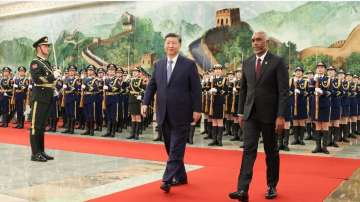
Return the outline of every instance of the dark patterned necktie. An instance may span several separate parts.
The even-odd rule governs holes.
[[[166,63],[168,63],[167,66],[167,82],[168,84],[171,77],[172,71],[172,66],[173,62],[174,61],[170,60]]]
[[[257,60],[256,67],[255,72],[256,70],[256,79],[257,81],[260,77],[261,71],[261,58],[258,58]]]

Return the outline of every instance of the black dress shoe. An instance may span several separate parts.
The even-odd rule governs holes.
[[[171,186],[179,186],[188,184],[188,183],[187,179],[183,180],[178,180],[174,179],[171,183]]]
[[[290,151],[289,147],[285,145],[284,144],[283,151]]]
[[[54,157],[48,155],[44,152],[42,152],[41,155],[47,160],[54,160]]]
[[[164,182],[160,187],[160,189],[162,189],[165,193],[169,193],[171,188],[171,184],[169,183]]]
[[[248,202],[249,200],[249,198],[248,193],[242,190],[241,191],[233,192],[229,194],[229,197],[232,199],[236,199],[243,202]]]
[[[277,197],[277,193],[276,188],[272,187],[269,187],[265,195],[265,198],[268,199],[273,199]]]
[[[41,153],[36,154],[31,156],[31,161],[43,162],[47,162],[47,160],[43,155],[42,157]]]

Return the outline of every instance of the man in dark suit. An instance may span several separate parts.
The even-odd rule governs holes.
[[[141,112],[143,116],[146,116],[148,106],[156,93],[156,119],[163,135],[167,154],[169,158],[167,162],[166,169],[163,176],[163,183],[160,188],[166,192],[169,192],[172,185],[178,185],[187,184],[187,177],[183,161],[186,144],[189,133],[191,122],[197,122],[201,115],[201,86],[197,68],[194,62],[180,55],[179,52],[181,45],[181,37],[176,34],[171,33],[165,36],[165,46],[166,58],[159,60],[154,66],[154,71],[145,91]]]
[[[244,131],[244,149],[238,184],[237,191],[229,194],[230,199],[236,199],[240,201],[248,201],[248,191],[253,173],[253,167],[256,159],[259,136],[262,134],[266,156],[267,174],[267,181],[268,189],[264,198],[271,199],[277,196],[276,188],[279,178],[279,168],[280,160],[276,134],[280,134],[283,130],[285,121],[284,117],[286,110],[288,99],[288,88],[289,77],[287,68],[282,58],[272,54],[268,51],[268,39],[265,32],[255,32],[252,37],[252,45],[255,55],[243,62],[243,76],[241,81],[241,85],[238,111],[239,115],[239,122]]]

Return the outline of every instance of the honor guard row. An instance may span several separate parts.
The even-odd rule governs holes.
[[[237,70],[234,72],[230,72],[226,75],[224,74],[222,65],[216,63],[211,70],[203,75],[202,84],[202,102],[203,106],[202,109],[205,115],[204,122],[204,130],[203,134],[208,134],[204,139],[212,139],[208,146],[222,146],[222,141],[224,129],[226,130],[225,135],[233,135],[232,141],[241,140],[242,136],[242,131],[237,120],[237,112],[239,97],[241,70]],[[194,126],[192,126],[189,137],[189,142],[193,144],[193,136]]]
[[[360,85],[358,76],[347,73],[340,69],[339,71],[333,67],[326,68],[326,64],[320,63],[316,64],[316,74],[309,70],[305,76],[303,67],[297,67],[294,72],[294,76],[289,81],[289,104],[285,119],[285,129],[284,133],[278,136],[278,144],[280,150],[289,151],[289,138],[290,134],[294,135],[291,145],[305,145],[304,140],[315,140],[316,146],[313,152],[316,153],[320,152],[328,154],[327,146],[331,146],[338,147],[337,142],[341,141],[345,142],[349,142],[349,137],[355,138],[359,134],[360,126]],[[202,83],[202,99],[204,118],[204,132],[201,133],[208,135],[203,139],[213,139],[208,145],[212,146],[216,145],[221,146],[222,142],[223,131],[225,127],[225,135],[229,135],[233,136],[232,141],[242,140],[242,131],[237,120],[237,108],[239,97],[241,70],[224,74],[221,65],[214,65],[211,70],[203,74]],[[192,125],[189,136],[189,142],[193,143],[194,130],[195,126]],[[306,132],[308,137],[304,137]]]
[[[341,141],[345,142],[349,142],[348,137],[356,137],[355,134],[359,134],[360,124],[359,120],[360,110],[360,88],[358,76],[346,73],[342,70],[337,71],[334,67],[327,68],[323,62],[316,65],[316,75],[311,71],[307,72],[305,78],[303,68],[297,67],[293,78],[290,78],[289,85],[289,98],[290,100],[286,118],[285,132],[279,136],[279,149],[288,151],[289,137],[291,128],[294,135],[294,140],[291,144],[305,145],[304,139],[305,130],[308,135],[305,140],[315,140],[316,146],[312,153],[323,153],[328,154],[328,146],[338,147],[337,142]]]
[[[37,76],[35,83],[31,77],[26,77],[26,67],[19,67],[17,76],[11,76],[12,69],[8,67],[3,67],[2,76],[0,82],[1,91],[0,96],[0,107],[2,118],[2,127],[8,127],[8,123],[16,116],[17,128],[24,128],[26,103],[30,104],[29,99],[34,96],[33,89],[41,86],[41,90],[51,89],[55,92],[50,96],[49,105],[49,115],[44,126],[49,126],[47,130],[56,133],[58,122],[62,116],[65,129],[63,133],[74,134],[75,128],[86,130],[81,135],[94,135],[95,130],[101,131],[103,126],[106,126],[106,133],[101,136],[107,137],[114,137],[116,132],[120,132],[130,124],[132,129],[128,138],[137,140],[146,126],[152,122],[153,107],[149,109],[149,117],[144,118],[140,116],[140,104],[149,75],[143,68],[135,68],[130,71],[130,75],[124,75],[125,71],[114,64],[110,64],[105,68],[96,68],[92,65],[88,65],[86,70],[78,73],[76,65],[69,65],[64,76],[60,76],[54,77],[54,81],[47,80],[45,76]],[[52,68],[48,62],[40,58],[36,58],[29,67],[35,72],[39,66],[44,64]],[[28,118],[36,124],[34,117],[39,114],[32,115]],[[36,102],[31,108],[39,108],[39,102]],[[37,148],[33,151],[34,155],[38,153]],[[42,132],[42,130],[31,129],[36,132]],[[50,71],[43,74],[50,75]]]

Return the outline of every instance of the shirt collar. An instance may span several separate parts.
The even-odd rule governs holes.
[[[170,60],[174,62],[172,63],[173,65],[177,63],[176,62],[178,58],[179,54],[177,54],[174,58],[170,59],[171,58],[167,57],[167,61],[171,61]]]
[[[259,57],[261,59],[261,62],[263,62],[265,57],[266,57],[268,51],[266,51],[262,56],[258,57],[256,54],[256,59],[257,61]]]

